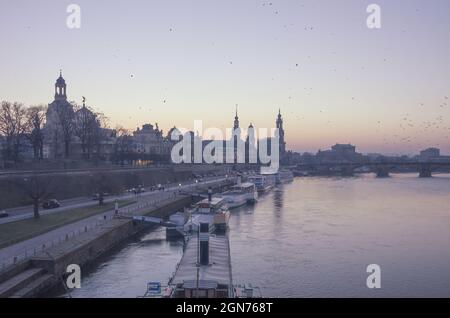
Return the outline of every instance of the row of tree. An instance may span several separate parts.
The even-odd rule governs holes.
[[[2,101],[0,111],[0,146],[1,156],[5,162],[19,163],[23,158],[24,150],[32,148],[33,158],[38,161],[44,158],[44,143],[55,149],[55,158],[71,158],[74,138],[81,147],[82,159],[89,160],[101,153],[101,146],[103,141],[111,137],[115,137],[110,159],[114,162],[121,165],[138,160],[147,160],[157,162],[170,162],[170,155],[136,153],[133,148],[133,135],[126,129],[120,126],[113,130],[108,129],[108,118],[102,114],[85,105],[80,106],[73,102],[60,104],[48,113],[48,107],[43,105],[26,107],[23,103]],[[46,125],[47,118],[52,121],[52,125]]]
[[[24,107],[24,105],[16,102],[12,103],[4,101],[1,103],[0,114],[0,135],[2,135],[4,139],[2,152],[5,159],[17,162],[20,158],[20,154],[23,143],[27,141],[31,144],[35,158],[42,158],[43,154],[43,142],[44,138],[42,130],[45,119],[45,112],[46,110],[44,106],[36,106]]]
[[[108,137],[104,128],[107,127],[107,118],[103,115],[86,106],[78,106],[75,104],[67,104],[74,107],[58,107],[56,110],[58,124],[51,128],[57,131],[50,131],[46,134],[44,131],[44,127],[46,120],[47,107],[42,105],[25,107],[22,103],[14,102],[2,101],[0,111],[0,136],[3,137],[3,144],[2,153],[4,160],[16,163],[20,161],[23,148],[27,144],[33,148],[33,157],[38,160],[43,159],[44,153],[44,139],[56,136],[61,136],[64,144],[64,155],[67,159],[70,155],[70,147],[75,137],[78,137],[81,145],[83,157],[86,159],[90,159],[95,151],[99,152],[101,141]]]
[[[51,175],[33,173],[25,177],[12,177],[9,181],[11,187],[23,195],[26,200],[33,206],[33,210],[34,218],[40,218],[40,208],[43,202],[47,200],[52,199],[61,187],[64,187],[64,179]],[[101,194],[103,193],[118,194],[122,191],[123,186],[111,174],[100,172],[98,172],[91,175],[88,185],[86,187],[86,195],[98,193]]]
[[[97,112],[86,106],[76,106],[73,121],[73,125],[71,133],[75,136],[79,138],[82,150],[83,158],[88,160],[92,158],[93,152],[100,153],[101,142],[107,139],[110,132],[106,129],[108,125],[108,119],[104,114]],[[66,153],[67,157],[69,154],[67,151]]]

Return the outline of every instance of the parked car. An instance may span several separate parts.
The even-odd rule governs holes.
[[[52,209],[57,208],[61,206],[59,202],[55,199],[50,199],[52,200],[45,201],[42,205],[43,208],[46,209]]]
[[[139,193],[142,193],[147,191],[145,187],[139,187],[138,190]]]
[[[0,218],[4,218],[9,216],[9,214],[5,211],[1,211],[0,214]]]

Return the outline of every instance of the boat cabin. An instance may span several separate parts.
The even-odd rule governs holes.
[[[225,201],[223,198],[216,197],[212,197],[211,200],[207,199],[205,199],[196,204],[197,212],[200,213],[217,213],[226,208]]]
[[[232,187],[231,188],[230,192],[249,193],[253,193],[255,190],[255,184],[250,182],[246,182],[234,186]]]

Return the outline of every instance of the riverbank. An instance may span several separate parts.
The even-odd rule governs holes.
[[[268,193],[261,196],[255,205],[245,206],[232,211],[230,221],[230,240],[234,283],[248,283],[260,287],[263,297],[450,297],[450,281],[442,278],[450,266],[450,252],[447,246],[450,239],[450,216],[448,212],[450,180],[450,175],[437,175],[432,178],[418,178],[417,173],[407,174],[392,174],[390,178],[377,178],[373,175],[361,175],[351,178],[335,177],[331,178],[321,177],[296,178],[293,183],[278,186]],[[83,276],[81,288],[71,291],[72,298],[132,298],[145,294],[147,281],[166,283],[182,257],[184,243],[167,241],[163,230],[155,229],[121,245],[103,258]],[[382,289],[367,289],[367,265],[376,263],[382,268]]]
[[[0,297],[38,297],[59,285],[68,265],[76,264],[83,268],[93,262],[99,257],[127,239],[140,233],[146,226],[128,219],[119,219],[115,218],[94,229],[73,237],[67,237],[67,240],[53,247],[37,253],[36,255],[5,270],[0,273]],[[141,215],[164,217],[191,204],[191,198],[187,196],[172,196],[150,207],[146,207],[142,210],[135,210]]]
[[[44,215],[37,219],[32,218],[4,224],[0,224],[0,249],[25,240],[45,233],[57,228],[83,219],[95,215],[97,215],[110,210],[114,208],[114,203],[108,203],[102,206],[97,205],[88,207],[77,208],[61,213]],[[122,200],[118,202],[120,209],[136,202],[135,200]]]
[[[0,211],[6,209],[24,206],[31,204],[31,199],[27,196],[25,186],[22,179],[38,175],[46,185],[52,197],[61,201],[79,197],[91,197],[94,193],[98,193],[98,188],[101,187],[106,192],[113,194],[122,194],[124,190],[137,187],[141,185],[148,187],[162,184],[177,183],[195,179],[197,175],[224,175],[229,174],[231,167],[227,165],[167,165],[169,166],[138,168],[115,168],[68,170],[53,170],[14,172],[0,174]]]

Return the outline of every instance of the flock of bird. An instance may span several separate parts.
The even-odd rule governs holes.
[[[397,119],[398,127],[394,128],[390,126],[382,120],[374,118],[372,124],[375,130],[383,144],[395,146],[396,145],[404,145],[413,144],[419,137],[424,144],[428,143],[439,147],[439,143],[435,144],[435,137],[439,136],[449,140],[450,138],[450,124],[448,120],[450,119],[450,111],[448,107],[448,96],[443,96],[441,102],[435,107],[426,104],[422,102],[418,103],[419,109],[414,110],[417,113],[423,113],[422,119],[420,120],[408,113],[403,115]],[[307,114],[292,111],[289,114],[289,120],[304,122],[308,120]],[[323,115],[325,125],[329,128],[334,122],[330,115],[327,115],[326,109],[317,109],[317,115]],[[274,14],[279,14],[279,10],[277,10],[272,2],[263,2],[262,6],[270,8]],[[313,87],[303,87],[303,96],[313,96]],[[304,32],[310,32],[315,30],[315,26],[303,26]],[[293,69],[302,69],[301,63],[293,63]],[[357,101],[355,96],[349,96],[349,103],[355,103]],[[168,102],[166,98],[161,98],[161,106],[165,106]],[[291,104],[293,101],[292,95],[287,97],[287,103]],[[431,119],[427,119],[432,113],[436,113],[435,117]],[[233,60],[229,60],[228,64],[234,67]],[[388,121],[390,124],[395,118],[390,117]],[[383,57],[382,62],[387,63],[388,59]],[[174,32],[174,28],[170,27],[168,32]],[[130,74],[131,79],[135,79],[135,74]],[[397,131],[397,133],[386,133],[386,131]],[[362,66],[359,68],[364,71],[366,67]],[[337,69],[333,67],[332,72],[337,72]],[[311,60],[311,56],[307,55],[307,60]],[[336,55],[336,50],[330,53]],[[344,78],[349,81],[349,75]],[[286,24],[282,27],[288,28]],[[271,80],[276,80],[273,76]],[[139,107],[140,111],[144,107]],[[129,119],[133,118],[130,114]]]

